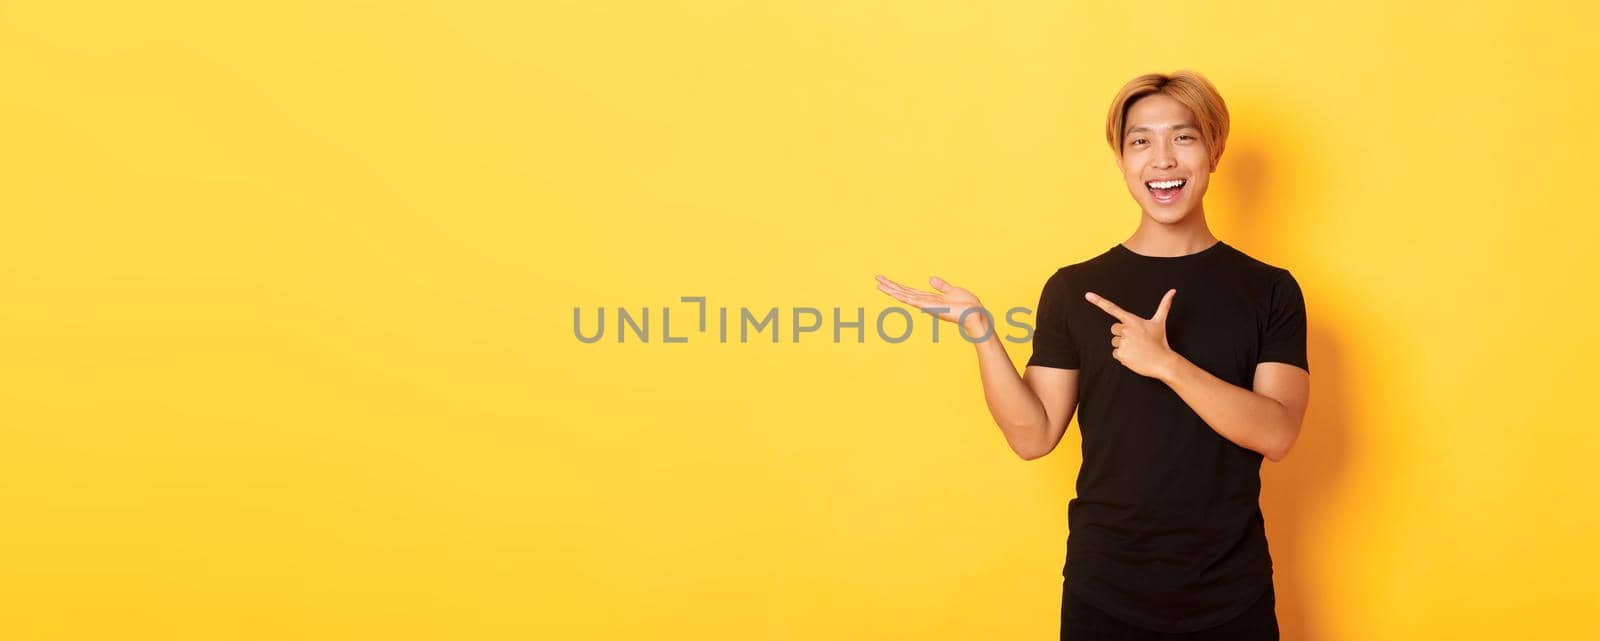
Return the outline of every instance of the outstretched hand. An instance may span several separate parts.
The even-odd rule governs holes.
[[[930,292],[908,288],[881,275],[876,275],[878,289],[895,299],[924,311],[935,314],[942,320],[963,324],[965,333],[974,339],[984,336],[988,330],[988,321],[984,312],[976,311],[966,314],[963,321],[962,314],[970,309],[982,309],[982,305],[977,296],[968,290],[951,284],[936,276],[930,278],[930,284],[936,291]]]
[[[1166,334],[1166,321],[1176,289],[1171,289],[1166,292],[1155,313],[1149,320],[1126,311],[1110,301],[1092,292],[1087,292],[1084,298],[1119,320],[1110,327],[1113,357],[1134,372],[1147,377],[1162,378],[1167,375],[1177,355],[1169,346]]]

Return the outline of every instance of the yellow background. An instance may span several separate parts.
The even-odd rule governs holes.
[[[1033,306],[1048,274],[1126,239],[1139,217],[1102,140],[1104,109],[1122,82],[1142,72],[1193,68],[1208,74],[1231,104],[1235,128],[1206,204],[1217,236],[1296,275],[1307,295],[1314,393],[1302,439],[1284,462],[1264,464],[1264,501],[1286,640],[1600,639],[1600,444],[1594,416],[1597,132],[1597,12],[1589,5],[1358,2],[1308,8],[1283,3],[677,2],[347,2],[7,2],[0,6],[0,506],[0,637],[8,639],[1055,639],[1068,502],[1079,461],[1076,427],[1050,457],[1027,463],[1011,455],[983,405],[972,348],[949,335],[932,344],[924,314],[911,341],[832,344],[831,326],[790,343],[787,313],[797,306],[885,309],[874,272],[923,287],[932,273],[973,289],[992,307]],[[783,342],[722,343],[691,330],[697,294],[716,307],[780,308]],[[572,309],[652,307],[651,343],[578,342]],[[661,307],[688,344],[660,342]]]

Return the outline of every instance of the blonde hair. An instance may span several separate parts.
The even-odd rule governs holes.
[[[1122,156],[1126,115],[1132,104],[1142,97],[1158,94],[1169,96],[1188,108],[1195,116],[1213,163],[1221,157],[1229,131],[1229,114],[1224,101],[1214,86],[1201,73],[1185,70],[1180,70],[1168,75],[1151,73],[1139,76],[1125,84],[1113,100],[1108,115],[1106,134],[1108,143],[1118,156]]]

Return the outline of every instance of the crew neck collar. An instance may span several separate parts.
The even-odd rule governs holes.
[[[1120,242],[1113,246],[1112,251],[1124,256],[1142,261],[1157,263],[1172,263],[1187,262],[1200,259],[1206,256],[1218,253],[1226,244],[1220,239],[1210,246],[1197,252],[1178,256],[1153,256],[1141,254],[1133,251]]]

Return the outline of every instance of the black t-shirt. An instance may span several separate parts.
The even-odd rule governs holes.
[[[1069,533],[1063,574],[1067,589],[1094,606],[1133,625],[1164,632],[1188,632],[1220,624],[1240,613],[1272,584],[1272,567],[1259,503],[1261,454],[1232,443],[1209,427],[1173,390],[1159,380],[1136,374],[1111,356],[1110,327],[1117,320],[1083,297],[1091,290],[1131,313],[1150,319],[1167,289],[1176,288],[1166,325],[1169,346],[1195,365],[1232,384],[1251,390],[1256,364],[1271,361],[1307,368],[1305,306],[1299,286],[1288,270],[1266,264],[1220,241],[1197,253],[1174,257],[1153,257],[1134,253],[1120,243],[1093,259],[1059,268],[1045,283],[1039,304],[1030,365],[1080,370],[1077,416],[1082,435],[1083,460],[1077,481],[1077,497],[1068,503]]]

